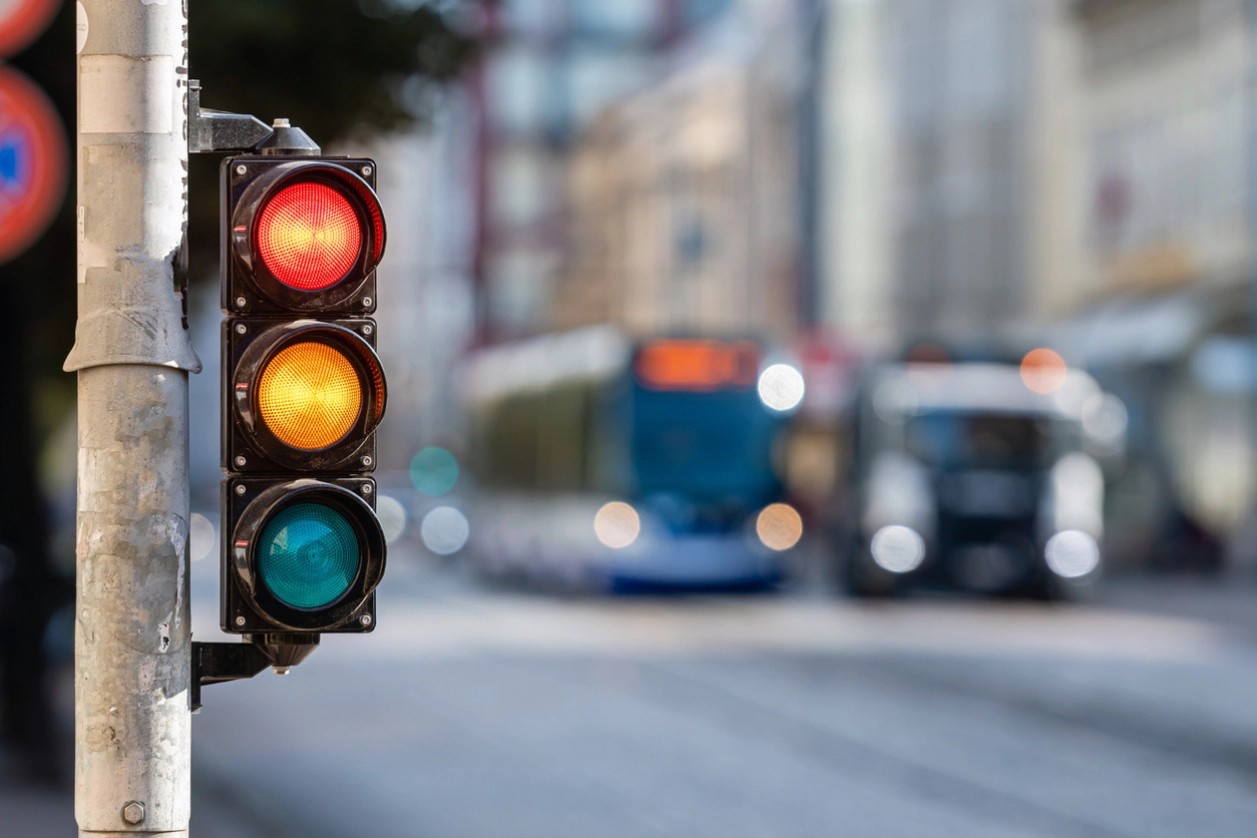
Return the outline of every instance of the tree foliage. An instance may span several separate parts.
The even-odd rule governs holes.
[[[269,124],[275,117],[286,117],[325,147],[352,136],[401,129],[424,117],[425,97],[415,95],[432,83],[454,79],[472,53],[474,41],[454,24],[469,13],[472,3],[403,3],[388,0],[217,0],[190,5],[190,75],[203,83],[202,106],[256,116]],[[193,160],[190,207],[194,278],[215,261],[217,159],[204,155]]]
[[[472,54],[475,41],[456,26],[479,2],[403,2],[396,0],[208,0],[190,3],[189,66],[191,76],[204,83],[204,107],[253,114],[266,121],[285,115],[325,146],[354,135],[396,130],[423,118],[422,101],[412,94],[417,87],[454,79]],[[27,324],[29,377],[39,395],[36,425],[45,433],[72,402],[74,380],[59,369],[73,342],[75,254],[74,198],[70,194],[50,232],[27,253],[0,269],[0,283],[20,287],[21,308],[30,318]],[[72,147],[75,109],[74,4],[66,1],[48,32],[11,62],[47,90],[63,117]],[[217,154],[193,157],[190,196],[193,278],[212,276],[217,258]]]
[[[411,8],[380,0],[215,0],[192,5],[190,24],[190,72],[204,84],[206,106],[255,115],[268,122],[275,117],[288,117],[322,144],[334,142],[358,129],[387,130],[403,127],[421,115],[407,95],[407,81],[415,77],[442,80],[454,76],[470,53],[472,41],[450,23],[464,7],[426,4]]]

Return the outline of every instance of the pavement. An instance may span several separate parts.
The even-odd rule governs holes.
[[[52,679],[54,710],[59,726],[57,754],[50,760],[40,760],[44,764],[37,769],[13,750],[0,743],[0,838],[44,838],[48,836],[72,836],[77,834],[73,798],[73,722],[72,718],[73,698],[72,673],[68,667],[55,673]]]
[[[971,688],[985,694],[1002,695],[1009,706],[1030,706],[1041,715],[1085,716],[1090,707],[1124,707],[1119,717],[1107,715],[1095,729],[1117,730],[1150,753],[1196,754],[1201,759],[1251,771],[1257,756],[1257,722],[1235,714],[1246,706],[1257,683],[1243,680],[1222,691],[1222,680],[1204,671],[1180,684],[1164,683],[1157,693],[1175,707],[1192,707],[1192,711],[1173,714],[1174,719],[1191,719],[1190,731],[1153,723],[1162,708],[1139,700],[1147,682],[1125,683],[1115,679],[1106,660],[1096,660],[1097,676],[1078,683],[1065,675],[1080,676],[1077,666],[1057,677],[1045,678],[1052,690],[1044,691],[1045,677],[1009,677],[1009,665],[969,668],[976,685],[958,685],[949,664],[931,668],[914,663],[914,677],[930,677],[930,695],[945,697]],[[1252,608],[1252,588],[1211,579],[1126,579],[1097,598],[1108,612],[1157,613],[1208,626],[1210,631],[1250,643],[1257,634],[1257,609]],[[63,783],[40,783],[20,767],[18,760],[0,745],[0,838],[50,838],[77,834],[72,784],[73,760],[68,751],[57,761],[65,767]],[[291,833],[275,821],[272,804],[249,797],[249,784],[233,779],[233,771],[223,760],[193,758],[194,790],[191,831],[198,838],[279,838]],[[70,737],[68,672],[58,680],[58,711],[62,719],[64,741]],[[1040,659],[1023,666],[1040,669],[1052,662]],[[848,662],[848,676],[859,662]]]
[[[32,783],[22,778],[15,769],[8,769],[0,782],[0,835],[26,838],[51,838],[55,836],[74,836],[77,829],[74,818],[73,797],[69,784],[50,786]],[[9,758],[10,755],[0,753],[0,757]]]
[[[52,692],[59,728],[57,754],[48,768],[36,772],[14,751],[0,743],[0,838],[60,838],[79,834],[74,811],[73,772],[73,695],[72,672],[68,666],[54,674]],[[224,780],[228,773],[215,771],[211,766],[194,765],[191,833],[199,838],[285,838],[286,832],[271,822],[271,817],[258,805],[242,798],[233,784]],[[45,776],[51,771],[59,775],[53,778]]]
[[[78,835],[74,811],[72,755],[68,753],[60,760],[64,777],[56,781],[38,780],[22,768],[19,760],[12,752],[0,747],[0,838],[61,838]],[[288,833],[254,802],[241,797],[239,791],[217,773],[201,765],[193,769],[194,780],[191,833],[199,838],[284,838]]]

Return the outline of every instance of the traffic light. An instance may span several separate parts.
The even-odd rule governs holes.
[[[375,433],[386,406],[385,378],[375,347],[376,268],[385,248],[385,222],[375,190],[375,163],[371,159],[272,153],[229,157],[221,168],[221,253],[224,320],[222,346],[223,541],[221,623],[226,632],[264,636],[269,643],[310,643],[319,632],[370,632],[375,626],[375,590],[385,570],[385,541],[375,511]]]

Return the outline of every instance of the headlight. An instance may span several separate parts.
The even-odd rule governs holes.
[[[756,521],[756,533],[763,545],[774,551],[786,551],[797,544],[803,533],[803,522],[798,512],[788,504],[774,503],[764,508],[759,514]]]
[[[890,525],[879,529],[872,538],[870,544],[870,552],[876,564],[883,569],[893,573],[908,573],[920,566],[925,556],[925,543],[921,535],[910,527],[899,525]]]
[[[641,529],[641,522],[638,513],[630,504],[614,500],[602,506],[595,515],[593,524],[595,535],[602,544],[613,549],[620,549],[630,546],[637,538]]]
[[[798,369],[787,364],[777,363],[769,366],[763,370],[758,379],[757,392],[763,404],[774,411],[783,412],[793,410],[802,402],[805,392],[804,378]]]
[[[1075,579],[1091,574],[1100,564],[1100,552],[1098,544],[1092,536],[1079,530],[1067,530],[1055,534],[1048,541],[1045,547],[1045,561],[1051,571],[1062,578]]]

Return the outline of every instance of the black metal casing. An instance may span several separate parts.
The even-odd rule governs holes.
[[[347,474],[366,474],[374,471],[376,459],[376,427],[384,412],[385,390],[382,367],[375,353],[375,322],[367,318],[343,318],[323,320],[262,317],[228,318],[222,322],[222,388],[223,420],[221,424],[222,467],[227,471],[244,474],[311,473],[329,471]],[[356,425],[339,444],[321,451],[297,451],[274,439],[256,415],[253,386],[263,366],[279,350],[302,337],[328,342],[344,350],[358,371],[368,401]]]
[[[265,270],[252,263],[252,223],[265,199],[286,182],[308,179],[324,181],[337,186],[348,196],[358,196],[358,210],[370,217],[378,214],[378,202],[373,205],[376,180],[376,162],[366,157],[285,157],[265,155],[246,155],[226,158],[220,167],[220,262],[224,272],[221,306],[227,314],[289,314],[300,312],[316,316],[331,309],[340,314],[366,315],[375,312],[377,284],[375,267],[384,251],[383,216],[368,226],[368,243],[349,280],[321,293],[295,292],[266,275]]]
[[[223,481],[221,499],[225,526],[223,531],[224,559],[220,567],[220,623],[225,632],[243,634],[367,633],[375,627],[375,589],[383,575],[386,561],[384,538],[375,518],[375,483],[370,477],[289,479],[237,477]],[[315,610],[295,609],[274,598],[260,581],[256,570],[256,538],[270,518],[292,503],[322,501],[342,512],[365,548],[357,577],[345,595],[335,605]]]
[[[375,191],[376,165],[372,159],[289,152],[232,156],[224,160],[220,171],[221,306],[226,314],[221,334],[221,457],[225,476],[221,490],[220,623],[225,632],[252,636],[278,648],[311,648],[320,633],[365,633],[375,628],[375,591],[386,566],[386,543],[375,510],[376,426],[384,414],[386,391],[383,369],[375,349],[376,268],[385,246],[385,224]],[[281,283],[256,257],[254,224],[269,198],[289,183],[307,180],[323,182],[339,190],[358,211],[363,233],[361,251],[350,271],[324,291],[302,291]],[[363,408],[353,427],[335,445],[308,452],[282,443],[259,420],[255,382],[274,354],[299,339],[331,344],[350,360],[362,385]],[[267,591],[257,567],[257,541],[269,520],[286,506],[307,501],[336,509],[349,523],[360,546],[358,574],[345,595],[327,607],[306,610],[289,606]]]

